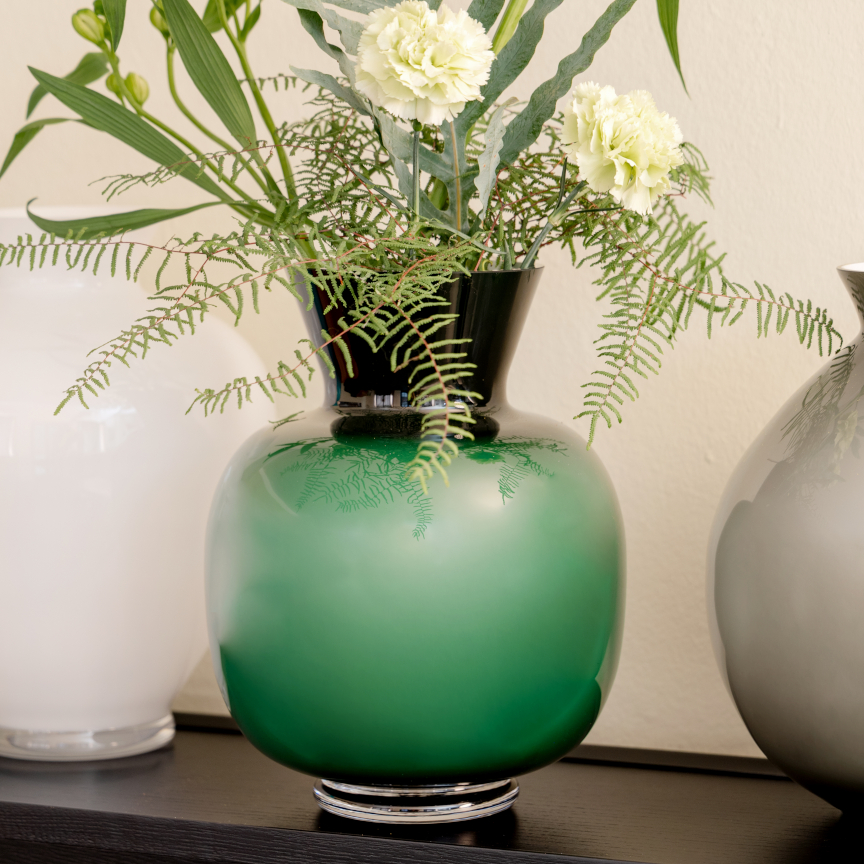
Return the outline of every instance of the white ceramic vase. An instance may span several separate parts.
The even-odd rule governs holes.
[[[90,411],[72,402],[57,416],[52,415],[64,392],[89,362],[86,353],[126,327],[146,309],[145,292],[120,277],[49,267],[37,271],[3,266],[0,275],[0,755],[26,759],[61,760],[101,759],[140,753],[164,745],[174,736],[170,704],[207,646],[203,591],[203,540],[209,504],[222,469],[239,444],[271,417],[269,403],[257,403],[206,420],[198,410],[184,416],[197,387],[220,385],[238,375],[263,374],[259,358],[231,327],[214,318],[170,349],[157,344],[145,360],[111,366],[112,387],[90,402]],[[21,212],[0,211],[0,240],[7,242],[26,231],[39,234]],[[49,218],[80,216],[66,212]]]

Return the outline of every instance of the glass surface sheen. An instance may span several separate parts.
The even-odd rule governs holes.
[[[462,453],[448,469],[450,485],[434,479],[427,495],[406,479],[405,468],[416,452],[416,411],[377,410],[340,403],[251,438],[228,467],[216,499],[209,528],[209,611],[214,660],[232,714],[253,744],[273,759],[307,773],[342,781],[413,784],[491,780],[525,773],[559,758],[588,734],[612,682],[618,653],[623,595],[623,539],[614,491],[598,458],[563,424],[511,409],[501,391],[479,411],[487,418],[476,441],[461,440]],[[508,349],[493,378],[501,382],[513,350]]]

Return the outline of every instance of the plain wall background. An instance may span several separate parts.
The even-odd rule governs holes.
[[[677,117],[686,139],[701,147],[714,174],[714,210],[694,200],[689,206],[727,254],[726,272],[739,282],[758,281],[829,307],[847,340],[857,333],[856,315],[834,272],[835,265],[864,259],[864,161],[860,157],[864,112],[858,35],[864,27],[864,6],[856,0],[823,0],[817,7],[799,0],[683,0],[679,44],[691,97],[684,94],[662,40],[653,1],[639,0],[584,77],[625,90],[650,89],[661,109]],[[626,523],[628,567],[627,615],[621,666],[609,702],[588,740],[593,743],[749,755],[759,755],[722,683],[711,650],[705,603],[705,551],[711,519],[727,478],[753,438],[789,395],[826,361],[798,346],[791,327],[784,336],[757,340],[752,316],[707,340],[701,320],[696,320],[665,359],[661,376],[643,384],[640,402],[626,406],[624,425],[600,433],[596,446],[615,483]],[[567,421],[585,433],[585,423],[569,419],[581,409],[581,386],[595,365],[592,342],[603,307],[596,303],[590,270],[573,271],[565,254],[548,254],[543,262],[548,269],[511,374],[510,396],[514,404]],[[39,205],[99,204],[100,176],[149,170],[149,162],[106,136],[76,123],[43,130],[0,183],[0,207],[18,206],[37,196]],[[62,76],[89,48],[68,24],[78,0],[33,0],[5,5],[0,71],[4,94],[0,146],[4,151],[23,118],[32,84],[28,64]],[[257,75],[289,72],[289,65],[324,69],[325,60],[299,25],[295,11],[276,0],[266,0],[262,21],[249,45]],[[162,39],[147,21],[149,0],[130,0],[121,53],[124,72],[135,71],[147,77],[153,93],[147,109],[189,132],[167,96]],[[549,75],[606,6],[604,0],[567,0],[548,20],[542,48],[513,93],[523,97]],[[272,369],[303,334],[288,296],[269,299],[263,315],[241,327]],[[151,190],[138,187],[119,200],[121,207],[178,206],[203,200],[203,193],[181,179]],[[228,224],[228,216],[211,210],[165,227],[164,236]],[[183,708],[219,707],[206,675],[202,671],[182,699]],[[298,117],[304,97],[297,91],[267,96],[277,119]],[[68,112],[47,96],[36,116],[68,116]],[[187,84],[180,84],[185,98],[202,117],[212,117]],[[281,414],[298,410],[285,401]]]

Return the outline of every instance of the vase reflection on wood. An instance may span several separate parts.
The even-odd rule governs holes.
[[[864,454],[861,449],[864,412],[864,337],[859,337],[788,401],[745,455],[729,483],[715,523],[709,555],[709,604],[718,659],[742,718],[762,752],[792,778],[842,810],[860,810],[864,801],[864,634],[861,621],[864,616]],[[864,264],[838,268],[840,276],[852,295],[864,325]]]
[[[276,761],[320,778],[315,794],[324,810],[372,821],[451,821],[495,813],[510,806],[518,788],[510,779],[554,761],[583,739],[596,719],[615,674],[622,621],[624,552],[619,513],[613,489],[598,458],[563,424],[515,410],[506,402],[505,379],[541,271],[479,272],[452,282],[447,296],[459,318],[443,338],[471,338],[468,360],[478,365],[466,387],[482,395],[472,407],[475,440],[460,440],[461,454],[448,469],[450,484],[432,483],[427,495],[405,473],[416,450],[422,412],[407,406],[407,373],[390,371],[388,353],[373,354],[361,339],[348,337],[355,375],[349,377],[337,351],[331,357],[339,372],[323,409],[252,437],[232,460],[213,505],[208,540],[208,601],[212,648],[218,678],[231,713],[254,745]],[[312,312],[311,334],[339,325]]]

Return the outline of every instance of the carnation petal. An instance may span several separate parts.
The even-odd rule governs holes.
[[[571,102],[565,107],[562,141],[565,151],[576,159],[582,176],[595,192],[609,194],[626,208],[644,215],[650,213],[652,203],[672,188],[668,173],[684,161],[679,146],[683,137],[676,121],[667,114],[659,112],[650,93],[646,91],[635,91],[619,97],[611,86],[601,87],[593,82],[581,82],[574,88]]]
[[[480,23],[470,18],[463,9],[457,13],[443,4],[435,11],[423,0],[405,0],[395,6],[370,12],[358,46],[357,86],[374,104],[404,119],[418,119],[430,125],[439,125],[458,116],[467,102],[480,98],[480,88],[488,81],[491,65],[495,57],[491,49],[491,41]]]

